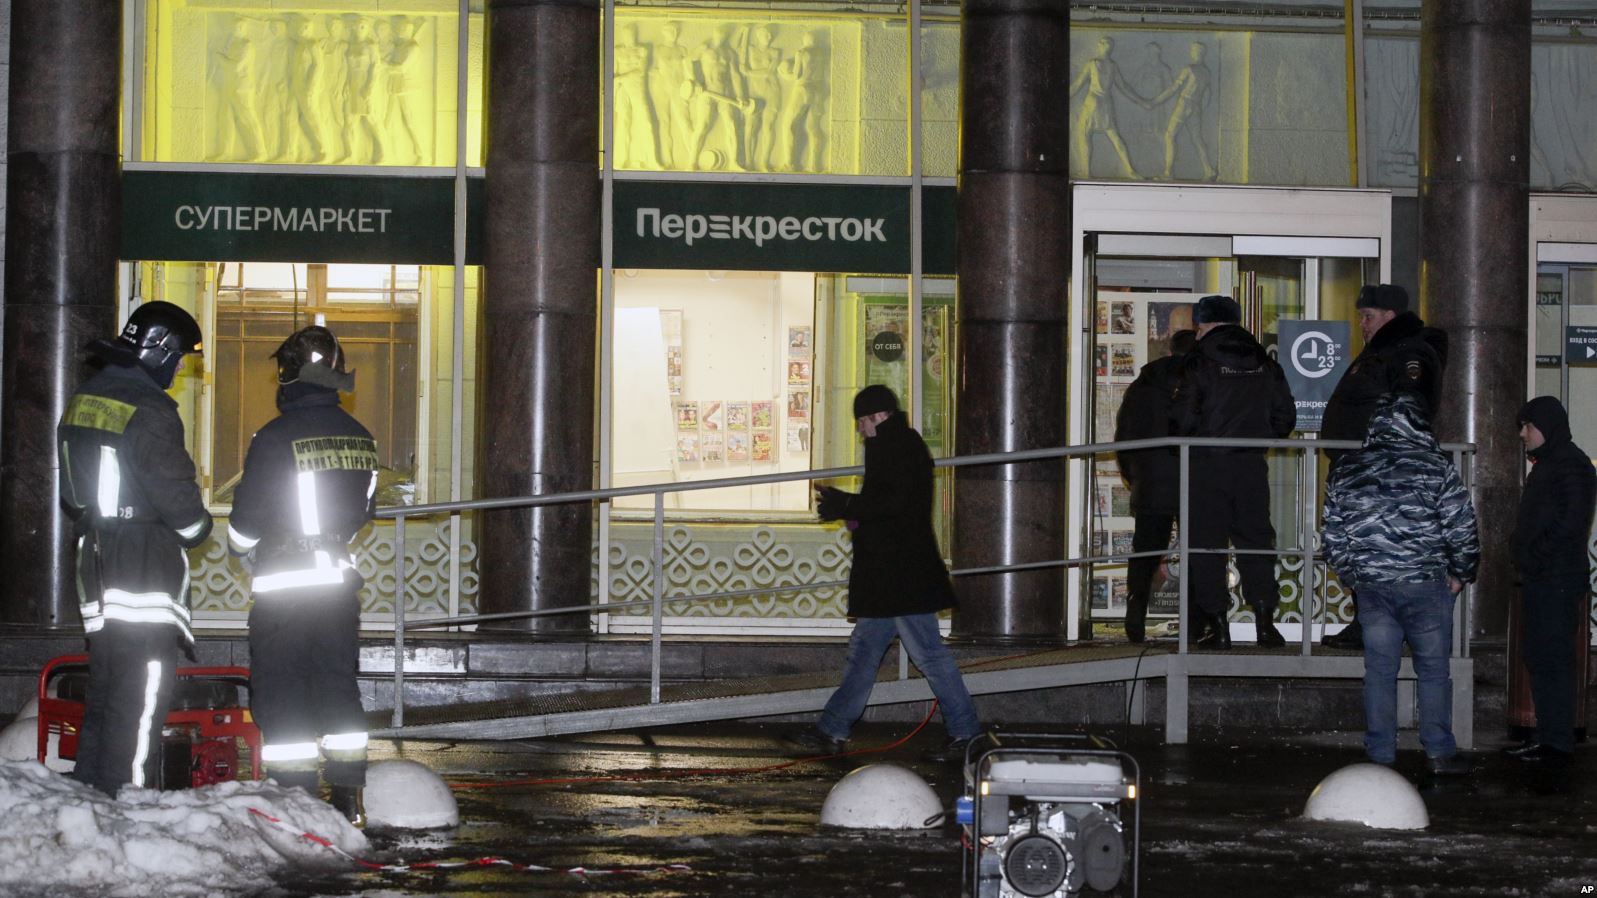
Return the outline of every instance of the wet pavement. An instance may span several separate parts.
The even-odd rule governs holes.
[[[842,831],[819,826],[819,810],[835,780],[855,766],[876,761],[898,764],[922,774],[950,807],[962,784],[958,766],[923,763],[918,755],[941,739],[930,729],[892,751],[745,774],[729,772],[763,767],[798,756],[782,747],[778,725],[717,724],[661,730],[507,743],[375,743],[374,759],[401,757],[423,762],[456,785],[480,785],[457,790],[462,822],[457,829],[424,833],[370,832],[376,860],[388,863],[464,860],[491,856],[564,870],[574,867],[635,871],[586,875],[492,867],[409,873],[355,872],[280,882],[272,894],[286,897],[347,895],[750,896],[914,898],[961,895],[960,831],[951,823],[923,832]],[[1597,879],[1597,750],[1583,745],[1564,774],[1528,771],[1490,750],[1472,753],[1478,770],[1464,780],[1429,780],[1418,750],[1405,751],[1397,767],[1419,786],[1432,820],[1421,832],[1378,831],[1355,825],[1314,823],[1299,819],[1310,791],[1325,775],[1361,759],[1357,733],[1197,737],[1190,746],[1163,746],[1152,732],[1135,731],[1121,744],[1142,766],[1141,896],[1552,896],[1592,894]],[[860,727],[851,748],[886,745],[911,727],[873,724]],[[533,784],[525,781],[589,777],[595,781]],[[660,774],[662,779],[605,779]]]

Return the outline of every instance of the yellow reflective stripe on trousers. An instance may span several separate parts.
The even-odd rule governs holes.
[[[145,786],[144,768],[148,755],[156,701],[162,677],[163,665],[158,661],[149,661],[146,667],[146,681],[143,697],[143,703],[139,719],[135,748],[131,771],[131,784],[141,787]]]

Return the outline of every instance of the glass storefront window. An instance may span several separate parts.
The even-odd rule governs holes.
[[[372,4],[283,3],[267,9],[221,9],[201,0],[149,0],[145,19],[140,154],[145,160],[178,162],[301,163],[450,166],[455,162],[457,52],[459,16],[449,13],[377,13]]]
[[[959,115],[961,39],[957,7],[935,7],[928,4],[923,7],[919,67],[921,99],[921,128],[922,174],[927,177],[954,177],[957,173],[959,146]]]
[[[902,176],[908,173],[908,70],[906,16],[900,4],[855,3],[846,14],[808,12],[804,3],[720,3],[686,5],[665,0],[629,4],[618,9],[615,47],[614,148],[616,169],[645,171],[760,172]]]
[[[816,368],[815,275],[801,273],[634,270],[616,271],[615,290],[612,482],[614,486],[713,479],[810,469],[819,373]],[[666,507],[672,513],[767,513],[811,515],[809,483],[798,481],[784,484],[669,494]],[[620,515],[627,509],[653,509],[651,496],[616,501]]]

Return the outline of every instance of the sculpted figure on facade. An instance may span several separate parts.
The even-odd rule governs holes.
[[[309,152],[309,161],[320,162],[325,159],[325,150],[322,138],[322,119],[320,109],[321,83],[322,79],[320,43],[315,33],[313,20],[299,16],[293,22],[295,30],[291,46],[289,107],[285,124],[286,131],[284,157],[288,161],[301,161],[302,142]]]
[[[757,171],[773,171],[776,167],[775,145],[778,117],[782,110],[782,89],[778,71],[783,52],[774,45],[776,25],[762,24],[753,28],[744,52],[744,69],[747,82],[750,105],[745,124],[745,142],[748,168]]]
[[[692,137],[689,144],[688,163],[694,168],[718,170],[744,170],[743,119],[749,105],[738,53],[728,44],[735,26],[722,24],[716,26],[711,37],[694,56],[696,78],[684,84],[683,90],[692,102]],[[715,144],[708,144],[713,132],[716,137]]]
[[[1218,173],[1212,162],[1203,131],[1203,114],[1209,97],[1211,76],[1205,64],[1206,47],[1203,43],[1194,41],[1190,46],[1190,62],[1165,89],[1143,104],[1150,109],[1176,97],[1176,101],[1163,134],[1164,160],[1163,179],[1172,179],[1177,140],[1184,131],[1189,135],[1196,150],[1205,181],[1214,181]]]
[[[259,83],[263,94],[263,122],[270,161],[282,161],[287,153],[291,111],[291,89],[290,78],[292,47],[293,42],[285,19],[281,17],[267,19],[268,33],[265,49],[264,65]]]
[[[407,16],[396,16],[391,24],[392,38],[382,57],[385,69],[386,105],[383,130],[391,137],[403,136],[410,146],[410,160],[412,164],[421,164],[424,160],[423,148],[415,127],[414,94],[418,84],[415,69],[420,59],[420,45],[416,36],[421,21]]]
[[[378,73],[379,57],[378,45],[373,36],[372,23],[364,17],[352,16],[351,39],[347,47],[346,118],[344,133],[345,161],[361,161],[375,164],[381,162],[383,154],[382,138],[373,120],[374,92]],[[368,151],[362,156],[358,151],[358,143],[364,137]]]
[[[615,50],[614,109],[615,123],[614,142],[617,168],[659,168],[660,160],[656,148],[658,129],[648,81],[650,69],[650,47],[638,41],[638,25],[629,23],[619,25]]]
[[[323,89],[320,109],[322,120],[331,126],[323,130],[327,143],[335,137],[342,142],[345,134],[347,119],[348,69],[348,29],[343,15],[329,14],[324,21],[326,36],[320,43],[318,51]],[[336,154],[328,152],[338,158],[348,158],[347,147],[340,146]]]
[[[688,169],[693,166],[687,157],[688,144],[692,131],[689,101],[684,95],[684,86],[693,81],[693,63],[688,50],[681,43],[681,24],[669,20],[662,26],[660,39],[652,47],[648,84],[659,131],[658,146],[661,161],[666,168]]]
[[[778,155],[786,171],[817,172],[822,170],[826,135],[825,117],[829,91],[828,81],[829,55],[819,42],[817,30],[808,30],[802,36],[800,49],[778,67],[779,76],[788,84],[778,139]]]
[[[1111,56],[1114,45],[1112,37],[1104,36],[1097,41],[1097,55],[1085,63],[1070,86],[1071,99],[1085,89],[1086,93],[1072,125],[1073,150],[1072,171],[1076,177],[1090,177],[1092,136],[1101,133],[1108,139],[1121,164],[1123,176],[1128,179],[1140,179],[1132,163],[1126,145],[1119,132],[1112,93],[1117,89],[1139,103],[1144,101],[1128,84]]]
[[[217,86],[219,100],[214,123],[212,159],[228,161],[260,161],[263,154],[262,134],[256,109],[255,48],[249,33],[251,20],[243,16],[233,16],[229,26],[228,35],[213,55],[213,78]]]

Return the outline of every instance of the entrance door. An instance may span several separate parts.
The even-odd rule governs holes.
[[[1386,277],[1390,198],[1382,193],[1350,191],[1286,191],[1226,188],[1132,186],[1120,200],[1145,214],[1133,215],[1113,207],[1119,185],[1080,185],[1075,198],[1080,252],[1075,270],[1086,275],[1072,290],[1080,326],[1073,331],[1071,443],[1112,441],[1120,398],[1143,365],[1168,353],[1172,334],[1192,326],[1193,303],[1212,292],[1236,298],[1243,309],[1243,324],[1275,355],[1281,320],[1328,318],[1352,322],[1359,286]],[[1072,554],[1102,556],[1130,552],[1133,523],[1127,491],[1111,454],[1072,464]],[[1301,546],[1300,534],[1313,529],[1314,490],[1319,478],[1298,453],[1272,452],[1269,459],[1272,513],[1279,547]],[[1071,638],[1094,625],[1117,628],[1124,618],[1127,590],[1125,564],[1101,563],[1084,566],[1071,582]],[[1287,557],[1281,562],[1283,633],[1300,632],[1300,598],[1325,579],[1305,577],[1301,560]],[[1179,587],[1172,568],[1157,575],[1149,616],[1150,628],[1177,615]],[[1234,622],[1236,638],[1251,638],[1253,627]],[[1227,225],[1248,227],[1236,233],[1214,233]],[[1322,233],[1328,225],[1340,227],[1344,233]]]

